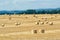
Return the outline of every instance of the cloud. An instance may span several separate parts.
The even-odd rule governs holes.
[[[60,7],[59,3],[60,5],[60,0],[55,1],[57,0],[0,0],[0,11],[2,9],[6,9],[7,11],[7,9],[11,10],[22,9],[28,9],[32,8],[30,9],[37,8],[49,8],[52,7],[50,8],[54,7],[52,8],[56,7]]]
[[[25,2],[29,3],[27,2],[33,2],[38,0],[13,0],[12,2],[15,4],[19,2],[20,3],[27,3]]]

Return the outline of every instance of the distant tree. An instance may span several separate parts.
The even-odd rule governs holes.
[[[57,11],[56,12],[60,14],[60,8],[55,10]]]
[[[29,9],[24,13],[28,14],[32,14],[36,13],[36,10],[30,9]]]

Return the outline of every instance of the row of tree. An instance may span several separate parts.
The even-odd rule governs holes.
[[[60,9],[43,9],[39,10],[28,10],[24,13],[29,14],[27,13],[31,14],[35,13],[36,14],[58,14],[59,13],[60,15]]]
[[[60,8],[56,8],[58,9],[30,9],[22,11],[21,10],[9,11],[0,11],[0,15],[3,14],[60,14]]]

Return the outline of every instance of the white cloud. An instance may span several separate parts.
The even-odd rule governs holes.
[[[19,3],[25,2],[29,2],[36,1],[38,0],[15,0],[11,1],[14,3],[21,2]]]
[[[59,2],[60,4],[60,0],[59,1],[53,0],[0,0],[0,10],[3,9],[23,9],[36,8],[43,8],[56,7],[60,7]]]
[[[0,2],[0,6],[5,5],[7,5],[11,2],[7,1],[4,1],[6,2]]]

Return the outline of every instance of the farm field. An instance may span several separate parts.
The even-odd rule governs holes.
[[[60,14],[21,14],[19,15],[0,15],[0,40],[60,40]]]

